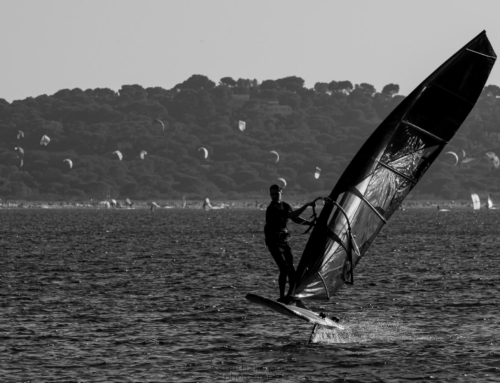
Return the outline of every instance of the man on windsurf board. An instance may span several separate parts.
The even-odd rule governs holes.
[[[299,216],[310,206],[314,206],[316,201],[322,198],[318,198],[311,202],[294,211],[288,203],[281,201],[282,193],[282,188],[277,185],[271,185],[270,190],[271,202],[267,208],[266,213],[266,223],[264,231],[266,244],[271,254],[279,268],[280,273],[278,278],[280,295],[278,302],[288,304],[294,300],[291,296],[294,289],[296,278],[292,252],[288,243],[289,233],[287,229],[287,223],[289,218],[296,223],[311,226],[314,224],[302,218]],[[285,297],[285,289],[288,276],[289,288],[288,294]]]

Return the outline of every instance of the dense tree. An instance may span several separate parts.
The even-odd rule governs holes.
[[[277,90],[279,87],[277,82],[273,80],[266,80],[261,83],[260,88],[262,90]]]
[[[237,85],[236,81],[233,78],[229,77],[224,77],[220,79],[220,85],[225,85],[231,87],[233,87]]]
[[[390,83],[384,86],[381,92],[381,93],[389,96],[392,97],[397,94],[398,94],[400,89],[399,86],[399,85]]]
[[[356,89],[359,89],[371,96],[375,94],[376,92],[376,90],[374,86],[370,84],[366,83],[362,83],[360,84],[355,86]]]
[[[396,84],[387,84],[379,94],[372,85],[365,83],[354,85],[349,81],[317,82],[312,89],[304,88],[304,80],[295,76],[266,80],[259,84],[256,80],[222,77],[218,86],[204,75],[195,75],[171,89],[124,84],[117,93],[107,88],[86,89],[62,89],[54,94],[28,98],[10,103],[0,99],[0,198],[37,199],[69,199],[104,198],[109,189],[113,198],[179,198],[183,195],[199,198],[267,196],[267,187],[279,177],[287,179],[287,194],[328,194],[352,157],[381,120],[387,116],[403,99]],[[414,191],[418,195],[448,198],[467,198],[470,191],[500,193],[500,170],[492,170],[490,161],[478,160],[468,165],[454,167],[452,161],[442,154]],[[464,149],[469,157],[480,156],[489,149],[500,152],[500,87],[488,85],[460,130],[450,143],[449,150]],[[52,139],[48,147],[40,147],[39,140],[44,133]],[[234,94],[248,94],[248,101],[236,104]],[[23,167],[14,147],[24,148]],[[268,105],[291,106],[275,112]],[[321,178],[314,179],[315,167],[321,167]],[[206,147],[210,155],[205,159],[200,147]],[[239,121],[246,122],[246,130],[240,131]],[[270,150],[275,150],[281,155],[278,162]],[[114,153],[117,149],[124,155],[122,161]],[[139,155],[143,149],[148,153],[142,160]],[[68,158],[72,160],[73,168],[63,161]],[[24,131],[24,137],[17,138],[18,131]]]
[[[176,85],[173,89],[181,89],[206,90],[208,91],[214,88],[216,84],[206,76],[197,74],[193,75],[182,83]]]
[[[319,94],[325,95],[330,89],[329,88],[329,84],[322,82],[317,82],[314,86],[314,90]]]
[[[291,76],[280,79],[277,79],[276,82],[281,89],[290,91],[294,92],[298,92],[300,90],[304,87],[305,80],[299,77],[295,76]]]
[[[333,92],[337,92],[350,93],[354,88],[351,82],[349,81],[331,81],[329,84],[329,89]]]

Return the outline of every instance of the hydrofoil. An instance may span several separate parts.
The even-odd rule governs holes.
[[[288,305],[253,294],[247,294],[246,299],[253,303],[269,308],[272,310],[289,317],[301,319],[316,325],[316,324],[332,328],[343,330],[345,328],[333,320],[320,314],[304,308]]]

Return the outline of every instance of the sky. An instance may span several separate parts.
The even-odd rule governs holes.
[[[1,38],[0,73],[0,97],[8,101],[45,94],[50,95],[62,89],[110,88],[116,91],[123,85],[136,84],[146,87],[171,88],[195,74],[205,75],[217,83],[223,77],[255,79],[259,81],[294,76],[304,78],[306,87],[313,87],[315,83],[348,80],[354,84],[370,83],[379,91],[388,83],[400,85],[400,94],[406,95],[449,57],[484,29],[494,47],[500,55],[500,0],[303,0],[0,0],[0,34]],[[500,69],[496,64],[487,83],[500,86]]]

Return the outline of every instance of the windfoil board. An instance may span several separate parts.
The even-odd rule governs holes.
[[[322,318],[319,314],[309,310],[294,306],[286,305],[279,302],[275,301],[253,294],[247,294],[246,299],[253,303],[269,308],[281,314],[294,318],[298,318],[314,324],[319,324],[325,326],[342,330],[345,329],[340,325],[334,321],[328,318]]]

